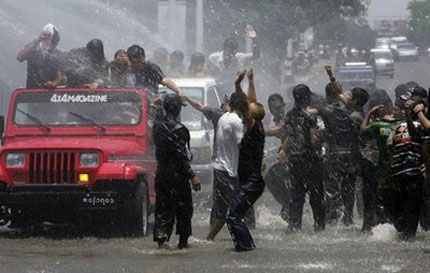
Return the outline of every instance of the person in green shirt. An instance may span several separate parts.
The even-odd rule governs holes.
[[[371,208],[373,217],[368,224],[370,228],[376,224],[389,222],[394,223],[399,210],[397,208],[398,192],[391,180],[390,177],[391,152],[387,144],[387,140],[391,133],[396,122],[387,107],[383,105],[377,105],[369,110],[364,119],[361,125],[360,135],[365,139],[374,139],[377,141],[378,149],[378,184],[370,187],[368,194],[371,201]],[[372,118],[373,122],[370,122]]]

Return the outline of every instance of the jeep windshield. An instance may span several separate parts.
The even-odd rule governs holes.
[[[59,126],[87,126],[105,128],[102,126],[131,126],[136,125],[142,120],[142,109],[141,98],[137,92],[118,92],[114,91],[104,92],[100,91],[92,92],[75,91],[65,92],[34,92],[22,93],[17,96],[14,107],[13,117],[14,123],[20,126]]]
[[[181,114],[181,121],[190,131],[194,131],[201,130],[202,126],[203,114],[194,109],[191,105],[188,104],[184,107],[182,107]],[[193,99],[203,104],[204,104],[203,92],[203,88],[199,87],[181,87],[181,90],[185,92],[189,96]],[[173,92],[163,86],[161,89],[160,87],[160,92],[172,93]]]

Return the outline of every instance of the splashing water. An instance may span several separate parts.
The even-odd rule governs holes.
[[[377,226],[372,229],[372,234],[369,238],[369,241],[380,242],[391,242],[396,241],[397,237],[397,232],[393,225],[389,224],[382,224]]]

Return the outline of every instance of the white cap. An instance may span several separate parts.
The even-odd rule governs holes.
[[[52,24],[50,23],[46,25],[41,29],[41,34],[50,34],[51,38],[54,34],[54,28],[56,31],[56,27]]]

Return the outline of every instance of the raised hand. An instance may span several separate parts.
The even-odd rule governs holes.
[[[248,80],[252,81],[254,76],[254,69],[252,68],[250,68],[247,73]]]
[[[418,112],[424,111],[424,104],[420,103],[418,104],[416,104],[413,109],[413,111],[416,113],[420,113]]]
[[[330,65],[325,65],[324,68],[329,76],[332,77],[333,75],[332,66]]]
[[[246,27],[246,37],[250,38],[251,39],[255,39],[257,38],[257,34],[256,32],[251,25],[248,24]]]

